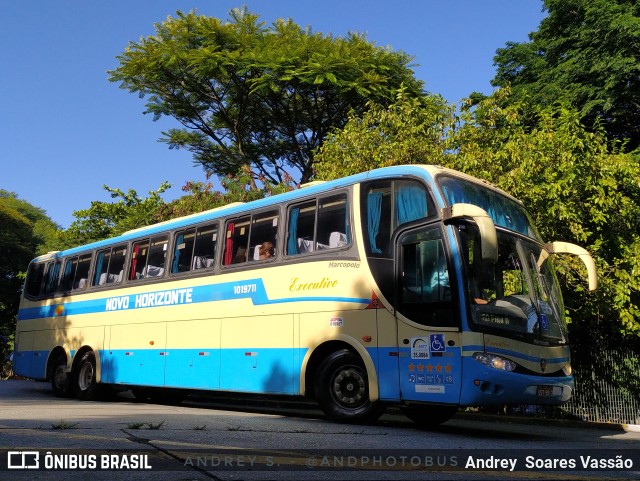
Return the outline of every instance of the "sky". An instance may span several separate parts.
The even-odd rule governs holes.
[[[377,45],[403,51],[414,57],[414,71],[417,78],[424,81],[426,90],[456,104],[475,90],[489,95],[493,90],[490,81],[494,76],[493,56],[508,41],[524,42],[544,17],[541,0],[212,0],[205,1],[125,0],[90,2],[63,0],[1,0],[0,9],[0,187],[45,210],[52,220],[66,229],[74,219],[73,211],[89,208],[92,201],[112,201],[102,185],[126,191],[133,188],[142,198],[166,180],[174,186],[162,196],[166,202],[183,195],[181,188],[188,180],[204,181],[202,168],[194,165],[189,152],[172,150],[158,141],[163,131],[180,125],[168,117],[155,122],[150,115],[143,115],[144,100],[108,81],[107,71],[118,67],[117,57],[130,42],[154,34],[154,25],[181,9],[227,20],[229,10],[245,5],[267,23],[283,17],[322,33],[343,36],[349,32],[360,32]]]

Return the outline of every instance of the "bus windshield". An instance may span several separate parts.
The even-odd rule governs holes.
[[[482,185],[461,179],[445,176],[439,176],[437,180],[449,205],[460,203],[466,203],[475,205],[485,210],[491,218],[496,226],[505,228],[542,242],[542,239],[532,224],[524,207],[516,201]]]
[[[480,241],[479,232],[475,226],[460,226],[463,256],[467,274],[467,281],[473,321],[480,330],[495,331],[500,334],[515,337],[526,337],[532,339],[558,343],[566,343],[566,325],[562,300],[558,284],[550,258],[542,246],[537,243],[503,231],[498,231],[498,260],[495,264],[483,261],[480,254]]]

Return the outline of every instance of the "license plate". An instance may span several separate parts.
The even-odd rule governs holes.
[[[553,386],[543,385],[537,387],[537,396],[540,397],[549,397],[553,396]]]

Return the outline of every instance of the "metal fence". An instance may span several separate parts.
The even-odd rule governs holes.
[[[570,402],[562,407],[562,411],[586,421],[619,423],[626,424],[640,424],[640,358],[639,353],[629,350],[619,350],[584,353],[580,353],[579,357],[574,356],[574,373],[576,388]]]

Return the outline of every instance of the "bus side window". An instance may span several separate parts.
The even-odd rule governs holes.
[[[107,283],[107,277],[109,261],[111,256],[111,251],[108,249],[102,250],[97,253],[96,264],[92,285],[95,286],[103,285]]]
[[[392,192],[390,181],[387,185],[370,187],[367,191],[366,198],[366,224],[363,226],[367,235],[368,240],[366,246],[371,254],[378,254],[388,257],[390,253],[390,241],[393,227],[391,219],[392,201]]]
[[[131,280],[141,279],[147,262],[147,258],[149,250],[149,239],[145,239],[134,243],[132,247],[132,252],[128,279]]]
[[[167,235],[140,241],[133,244],[132,254],[129,271],[129,280],[136,280],[162,276],[165,271],[166,252],[168,244],[168,238]]]
[[[53,294],[57,290],[60,271],[61,263],[60,261],[55,261],[47,264],[47,271],[45,275],[45,280],[42,291],[43,295]]]
[[[444,246],[439,228],[432,228],[425,232],[411,233],[405,235],[401,242],[400,266],[399,311],[413,321],[421,324],[437,326],[455,326],[457,322],[457,316],[454,307],[448,265]]]
[[[193,258],[192,267],[194,270],[199,269],[204,269],[213,267],[215,262],[215,256],[217,241],[218,230],[217,225],[206,225],[198,228],[195,240],[195,244],[193,250]]]
[[[226,225],[225,235],[224,264],[225,266],[247,262],[247,249],[249,237],[250,221],[250,217],[246,216],[232,221],[228,221]]]
[[[114,283],[118,283],[122,281],[123,277],[123,273],[127,250],[126,246],[121,246],[112,248],[112,253],[108,271],[108,275],[107,284]]]
[[[217,224],[209,225],[189,229],[177,233],[174,253],[171,268],[171,273],[173,274],[195,270],[213,268],[215,261],[215,252],[217,241]]]
[[[91,264],[91,254],[86,254],[81,256],[77,256],[66,259],[60,287],[60,292],[68,292],[72,290],[84,289],[87,285],[88,277]]]
[[[92,285],[97,286],[122,282],[124,265],[126,258],[126,246],[118,246],[110,249],[106,249],[98,252],[96,260],[96,266]]]
[[[286,252],[288,256],[328,249],[338,248],[348,245],[350,241],[349,212],[347,208],[347,197],[345,193],[320,199],[292,206],[288,211]]]
[[[278,211],[271,211],[265,213],[257,214],[252,217],[249,248],[249,260],[265,260],[274,256],[277,245],[277,237],[278,215]]]
[[[63,276],[60,285],[60,291],[65,292],[71,291],[76,273],[78,265],[78,256],[66,259],[63,272]]]
[[[143,272],[143,277],[147,278],[152,277],[159,277],[164,275],[166,258],[168,243],[168,236],[159,236],[161,237],[152,238],[150,243],[149,254],[147,260],[147,264]]]
[[[92,256],[91,254],[87,254],[79,257],[78,263],[73,283],[72,289],[74,290],[83,289],[87,287],[88,283],[89,273],[91,265]]]
[[[346,193],[336,196],[320,199],[318,206],[318,218],[316,234],[316,249],[323,249],[338,248],[346,245],[350,243],[348,220],[349,213],[347,207]]]
[[[366,239],[365,247],[369,256],[391,258],[391,240],[393,233],[397,227],[417,220],[434,217],[437,213],[430,195],[424,185],[414,180],[396,179],[398,180],[375,181],[368,185],[364,192],[362,200],[363,230]]]
[[[314,238],[316,214],[316,201],[295,205],[289,209],[287,228],[287,242],[286,251],[287,255],[294,255],[314,251]]]
[[[196,228],[191,228],[177,233],[173,258],[171,268],[171,273],[174,274],[182,272],[187,272],[191,270],[195,240]]]
[[[44,276],[45,264],[43,263],[32,263],[29,267],[27,276],[25,284],[25,292],[27,296],[32,297],[38,297]]]

